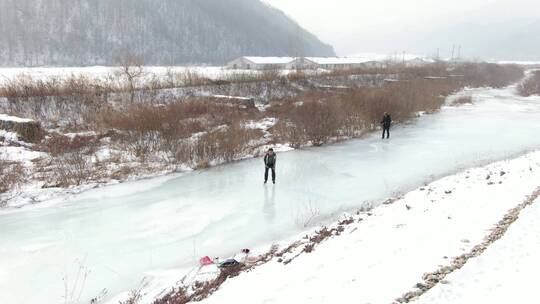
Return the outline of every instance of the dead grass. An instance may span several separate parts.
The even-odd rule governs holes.
[[[26,74],[21,74],[9,80],[0,88],[0,97],[6,97],[10,99],[27,99],[33,97],[56,96],[81,95],[86,94],[101,94],[105,92],[111,92],[119,89],[115,84],[105,81],[95,80],[83,75],[72,75],[67,77],[51,76],[44,79],[39,78]]]
[[[250,154],[255,146],[251,146],[251,142],[260,139],[262,135],[259,130],[252,130],[243,128],[237,121],[229,125],[206,133],[193,141],[183,142],[177,146],[175,150],[169,151],[174,153],[176,162],[190,164],[194,167],[201,169],[206,168],[213,162],[221,163],[233,161]]]
[[[243,128],[243,123],[246,119],[257,115],[256,110],[233,104],[224,103],[211,99],[193,99],[189,100],[181,100],[162,106],[155,106],[151,104],[134,105],[124,110],[107,109],[104,113],[97,113],[95,121],[103,129],[115,129],[120,131],[122,135],[118,139],[118,144],[132,155],[143,161],[156,154],[168,155],[167,161],[190,164],[196,167],[204,167],[213,161],[226,162],[234,160],[249,152],[251,142],[261,137],[260,131]]]
[[[452,101],[452,105],[457,106],[463,105],[466,104],[472,104],[472,96],[463,96],[458,98],[457,98]]]
[[[56,186],[66,188],[70,186],[80,186],[94,179],[94,177],[97,173],[90,159],[80,151],[67,153],[54,158],[52,162],[53,166],[53,175],[56,182]]]
[[[461,82],[470,87],[489,87],[500,88],[519,81],[524,77],[524,71],[522,67],[515,65],[501,65],[489,63],[465,63],[467,64],[462,64],[449,68],[448,74],[456,76],[461,75],[464,77],[457,77],[462,81]]]
[[[205,282],[195,282],[191,288],[193,291],[188,293],[185,287],[173,289],[173,290],[161,298],[154,301],[153,304],[184,304],[192,302],[199,302],[205,299],[218,290],[221,285],[228,279],[238,276],[242,272],[250,268],[242,264],[239,265],[220,269],[220,272],[217,278],[211,281]],[[128,304],[132,302],[124,302]]]
[[[19,163],[15,162],[11,162],[0,160],[0,194],[13,190],[17,189],[25,179],[26,172],[23,166]],[[0,206],[2,203],[0,200]]]
[[[63,154],[81,151],[88,155],[94,153],[98,145],[98,140],[97,136],[80,136],[78,135],[71,138],[58,133],[50,133],[47,137],[41,144],[40,150],[48,153],[54,157],[63,155]]]
[[[41,141],[46,133],[43,129],[40,123],[35,121],[23,122],[16,122],[0,120],[0,129],[11,131],[17,133],[18,137],[23,141],[31,143],[37,143]]]
[[[274,133],[280,142],[290,143],[294,147],[300,147],[306,145],[320,145],[345,138],[361,136],[367,131],[377,128],[384,112],[391,113],[393,120],[397,122],[405,121],[421,111],[431,112],[436,111],[445,103],[445,98],[466,86],[489,86],[498,87],[508,85],[518,80],[523,74],[523,70],[515,66],[504,66],[489,64],[462,65],[451,68],[441,64],[419,68],[405,68],[400,73],[400,81],[389,83],[381,87],[364,87],[353,89],[343,92],[310,92],[296,97],[274,102],[267,112],[281,119],[274,129]],[[450,73],[463,73],[456,77],[451,77]]]
[[[439,109],[444,102],[445,96],[460,88],[457,84],[449,81],[443,82],[433,82],[425,80],[417,80],[413,81],[392,83],[380,88],[361,88],[342,93],[330,93],[306,94],[296,99],[289,99],[274,103],[268,112],[280,117],[280,122],[274,129],[279,141],[288,142],[295,147],[300,147],[307,144],[320,145],[344,138],[362,136],[366,130],[371,130],[377,127],[384,112],[392,113],[393,119],[397,121],[403,121],[411,117],[418,111],[433,111]],[[299,103],[294,100],[303,101]]]

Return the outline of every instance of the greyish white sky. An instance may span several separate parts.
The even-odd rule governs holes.
[[[452,29],[452,34],[469,35],[465,25],[472,23],[485,24],[507,22],[520,25],[540,18],[535,16],[540,10],[540,1],[536,0],[453,0],[449,1],[429,0],[269,0],[262,1],[280,9],[300,23],[300,25],[317,35],[322,40],[333,45],[339,55],[350,55],[367,52],[385,52],[390,53],[395,51],[424,52],[435,52],[437,48],[448,49],[453,44],[468,44],[467,39],[451,39],[461,41],[453,41],[435,40],[431,43],[421,38],[433,31],[438,31],[443,27],[447,30]],[[418,44],[407,40],[412,37],[421,40]],[[519,19],[523,22],[513,22]]]

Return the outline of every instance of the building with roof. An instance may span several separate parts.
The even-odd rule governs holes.
[[[362,68],[381,68],[385,66],[384,62],[364,58],[354,57],[272,57],[241,57],[228,63],[228,67],[232,69],[257,70],[280,69],[309,69],[314,70],[318,69],[335,70],[342,70]]]
[[[363,68],[368,68],[383,67],[385,63],[369,59],[357,57],[306,57],[304,59],[306,63],[306,67],[312,67],[316,66],[317,68],[331,70],[343,70]]]
[[[228,63],[228,67],[232,69],[257,70],[281,70],[288,69],[292,68],[293,62],[297,59],[293,57],[261,57],[245,56],[236,59]]]

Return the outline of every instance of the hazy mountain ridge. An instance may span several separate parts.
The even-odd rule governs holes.
[[[143,57],[146,64],[163,65],[194,63],[222,63],[242,55],[270,55],[274,56],[303,55],[332,56],[334,52],[332,47],[321,42],[317,37],[303,29],[283,13],[257,0],[163,0],[159,1],[141,0],[0,0],[0,65],[8,66],[112,64],[117,56],[128,50]]]

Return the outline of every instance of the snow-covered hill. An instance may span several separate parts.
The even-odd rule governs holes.
[[[171,65],[185,63],[221,63],[243,55],[296,55],[301,51],[304,55],[325,56],[334,54],[332,47],[323,43],[316,37],[302,28],[283,13],[257,0],[191,0],[185,1],[165,0],[161,1],[141,0],[88,0],[76,1],[54,0],[40,1],[0,0],[0,65],[10,66],[61,65],[84,65],[111,64],[117,56],[128,50],[144,58],[146,64]]]

